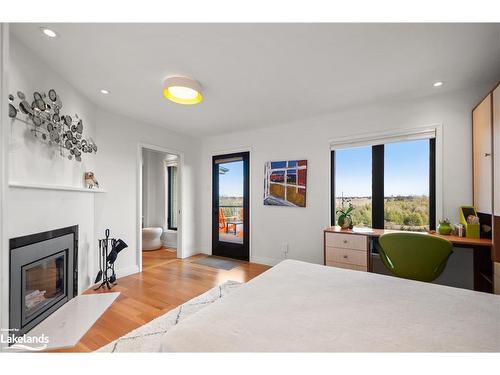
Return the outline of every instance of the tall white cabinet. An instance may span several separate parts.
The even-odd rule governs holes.
[[[500,295],[500,87],[497,83],[495,88],[472,110],[473,181],[473,202],[478,212],[485,219],[492,221],[494,246],[492,250],[494,292]]]
[[[478,212],[491,215],[493,211],[493,198],[492,194],[493,190],[492,186],[493,178],[493,167],[492,138],[493,134],[492,129],[492,118],[491,114],[492,104],[492,92],[473,110],[472,120],[473,118],[473,172],[474,176],[473,181],[473,204]]]

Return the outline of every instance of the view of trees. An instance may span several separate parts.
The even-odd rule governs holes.
[[[428,229],[429,225],[429,198],[426,196],[395,196],[384,198],[384,212],[385,228],[390,229],[397,229],[417,231],[423,231]],[[372,207],[371,197],[352,197],[343,199],[349,200],[355,209],[351,214],[354,226],[371,227],[372,223],[371,221]],[[336,206],[340,208],[341,200],[337,198]]]

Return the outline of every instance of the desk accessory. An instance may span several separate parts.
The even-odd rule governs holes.
[[[480,227],[479,218],[477,214],[476,209],[472,206],[461,206],[460,209],[460,224],[462,224],[465,230],[465,236],[469,238],[480,239]]]
[[[459,237],[464,237],[464,231],[465,233],[464,226],[461,224],[456,224],[454,225],[455,231],[455,235]]]

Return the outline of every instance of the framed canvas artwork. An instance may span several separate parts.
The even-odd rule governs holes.
[[[289,160],[287,161],[269,161],[265,163],[264,199],[264,205],[299,207],[306,207],[307,171],[307,160]]]

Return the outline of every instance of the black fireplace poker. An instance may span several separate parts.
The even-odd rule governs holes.
[[[95,284],[102,282],[95,290],[102,288],[110,289],[117,284],[116,277],[115,268],[114,266],[119,253],[128,246],[122,239],[110,238],[110,229],[105,229],[105,238],[98,240],[99,254],[99,266],[100,268],[95,280]]]

